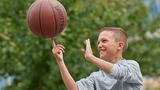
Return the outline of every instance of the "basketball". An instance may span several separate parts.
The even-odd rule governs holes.
[[[63,31],[66,26],[67,20],[67,15],[66,11],[64,7],[61,3],[56,0],[38,0],[36,1],[32,4],[28,10],[27,15],[27,22],[28,26],[33,33],[37,36],[43,38],[52,38],[58,35]]]

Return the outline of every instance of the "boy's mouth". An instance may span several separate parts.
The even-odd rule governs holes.
[[[105,49],[102,49],[98,51],[100,52],[98,53],[103,54],[106,50]]]

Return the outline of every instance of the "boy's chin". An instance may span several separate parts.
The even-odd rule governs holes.
[[[100,59],[106,59],[102,56],[100,56]]]
[[[106,57],[102,56],[100,56],[100,59],[102,59],[106,61],[107,61]]]

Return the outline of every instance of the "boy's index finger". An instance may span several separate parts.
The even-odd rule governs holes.
[[[90,43],[90,39],[87,39],[86,42],[87,47],[91,47]]]
[[[52,37],[51,39],[53,48],[55,45],[56,45]]]

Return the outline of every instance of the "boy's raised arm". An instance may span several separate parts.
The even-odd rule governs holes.
[[[61,45],[56,45],[52,37],[51,41],[52,39],[52,44],[53,48],[52,51],[57,61],[60,71],[62,78],[68,90],[78,90],[78,89],[77,85],[72,77],[69,73],[66,67],[63,59],[63,55],[65,47]]]

